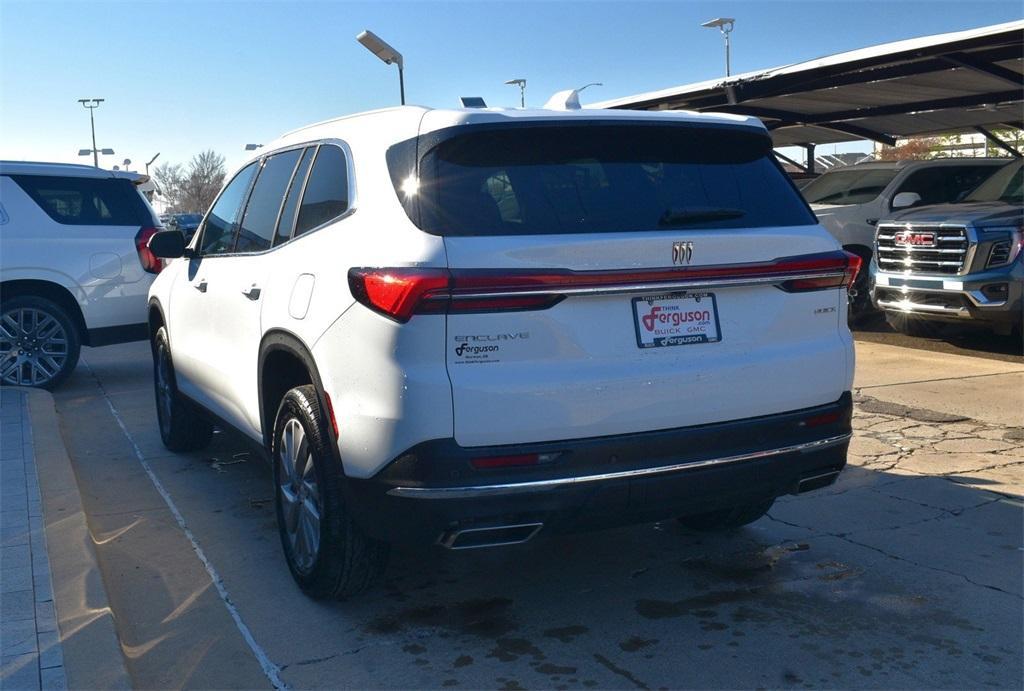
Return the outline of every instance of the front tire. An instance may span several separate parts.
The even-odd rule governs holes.
[[[734,530],[759,520],[768,512],[774,503],[774,498],[764,501],[740,506],[728,509],[681,517],[677,519],[683,526],[692,530],[703,532],[710,532]]]
[[[387,564],[388,548],[386,544],[369,538],[357,526],[347,510],[343,488],[344,478],[330,447],[331,441],[314,386],[307,385],[291,389],[284,397],[276,416],[271,452],[274,468],[275,500],[278,528],[287,563],[294,579],[306,594],[316,599],[341,599],[367,590],[382,574]]]
[[[42,297],[23,295],[4,300],[0,309],[0,384],[52,389],[69,377],[79,360],[81,336],[75,323],[65,309],[53,301]]]
[[[214,432],[211,423],[199,414],[191,404],[181,396],[177,389],[176,380],[166,327],[160,327],[153,339],[154,374],[154,385],[158,422],[162,442],[167,449],[176,452],[185,452],[199,450],[208,445]]]

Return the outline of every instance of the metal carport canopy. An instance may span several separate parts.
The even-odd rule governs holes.
[[[868,139],[892,145],[896,138],[968,130],[1003,124],[1021,128],[1024,85],[1024,20],[975,29],[904,40],[837,54],[815,60],[591,104],[587,108],[714,111],[757,116],[771,131],[775,146],[811,145]]]

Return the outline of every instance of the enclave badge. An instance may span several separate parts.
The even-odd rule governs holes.
[[[672,248],[672,261],[674,265],[688,264],[691,262],[693,253],[693,243],[689,241],[678,241],[673,243]]]

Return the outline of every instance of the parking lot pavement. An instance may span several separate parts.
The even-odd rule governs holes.
[[[958,418],[862,397],[858,405],[849,467],[835,487],[779,501],[767,518],[731,535],[691,535],[672,522],[573,536],[549,537],[511,549],[454,552],[396,549],[383,585],[348,603],[311,602],[295,588],[279,551],[268,468],[232,435],[218,434],[209,450],[177,456],[163,450],[155,425],[147,346],[135,344],[83,352],[83,363],[57,397],[66,443],[73,459],[130,673],[136,686],[300,687],[621,688],[702,687],[1019,687],[1022,677],[1022,511],[1024,443],[1020,427]],[[857,366],[866,374],[873,364],[863,353]]]

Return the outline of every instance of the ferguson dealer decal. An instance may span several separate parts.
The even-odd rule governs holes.
[[[499,362],[502,352],[522,341],[530,338],[529,332],[516,332],[510,333],[471,335],[455,335],[454,356],[455,364],[484,363],[490,363]]]

